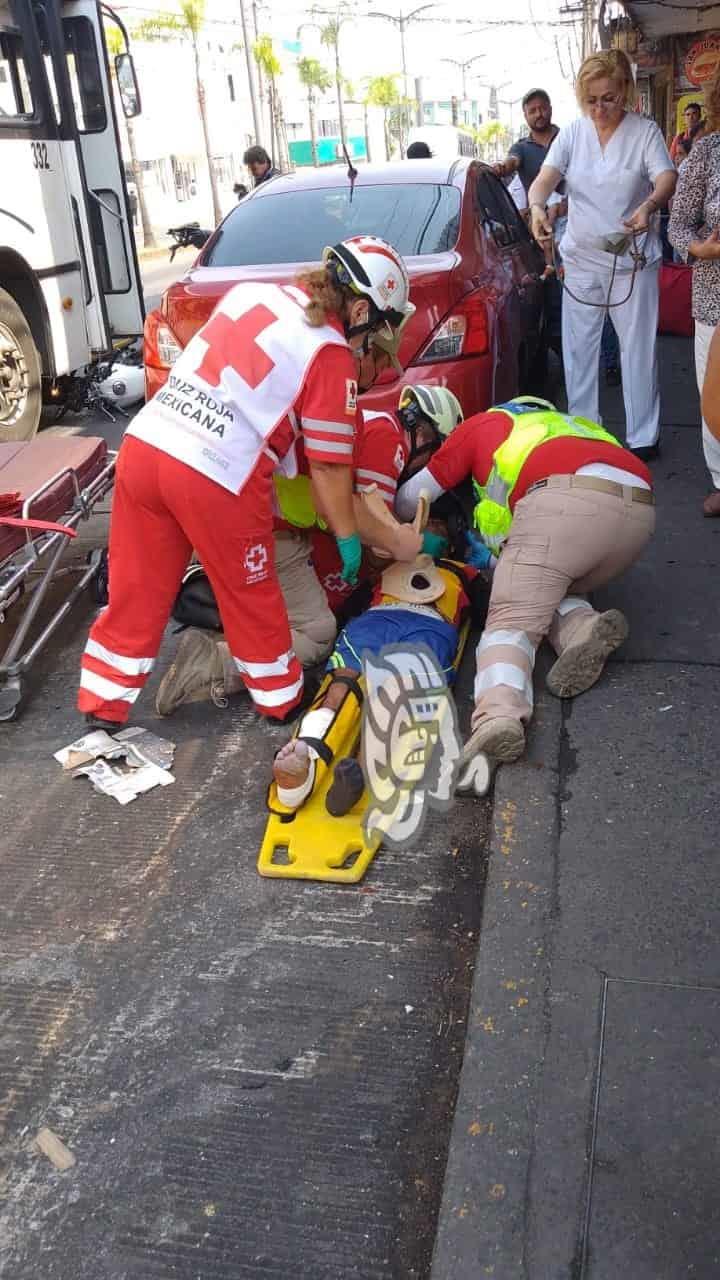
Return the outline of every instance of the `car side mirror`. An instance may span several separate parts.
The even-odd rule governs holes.
[[[119,94],[124,114],[127,119],[138,116],[141,111],[141,105],[140,92],[132,56],[127,52],[116,55],[114,61],[115,71]]]

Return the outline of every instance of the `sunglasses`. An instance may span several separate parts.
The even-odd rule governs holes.
[[[591,109],[599,106],[607,107],[617,105],[621,99],[621,94],[603,94],[600,98],[588,97],[585,104]]]

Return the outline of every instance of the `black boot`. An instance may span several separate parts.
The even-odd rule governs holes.
[[[84,717],[88,732],[99,730],[103,730],[110,734],[114,734],[124,727],[121,723],[104,719],[92,713],[86,713]]]
[[[344,757],[338,761],[335,767],[333,781],[327,793],[325,803],[328,813],[334,817],[343,816],[349,812],[362,796],[365,784],[362,769],[358,760],[353,757]]]

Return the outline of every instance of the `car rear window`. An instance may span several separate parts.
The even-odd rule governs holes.
[[[356,186],[352,195],[349,182],[347,187],[335,187],[268,194],[242,203],[226,219],[215,242],[204,261],[207,266],[236,266],[318,261],[324,247],[356,234],[375,234],[389,241],[405,256],[418,256],[442,252],[453,247],[457,239],[460,215],[460,191],[454,187],[430,183]]]

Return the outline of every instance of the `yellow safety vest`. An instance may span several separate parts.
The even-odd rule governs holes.
[[[318,528],[326,530],[328,526],[315,510],[309,475],[299,475],[291,479],[280,475],[274,475],[274,482],[277,502],[282,518],[289,524],[301,529]]]
[[[493,465],[484,487],[475,482],[474,487],[479,500],[474,509],[474,523],[486,545],[497,555],[508,536],[512,522],[510,499],[523,467],[533,450],[551,439],[563,437],[587,438],[622,447],[614,437],[597,424],[584,418],[562,414],[548,402],[528,397],[518,397],[511,403],[547,406],[538,410],[528,409],[513,413],[509,405],[495,407],[489,412],[504,412],[513,418],[512,432],[493,454]]]

